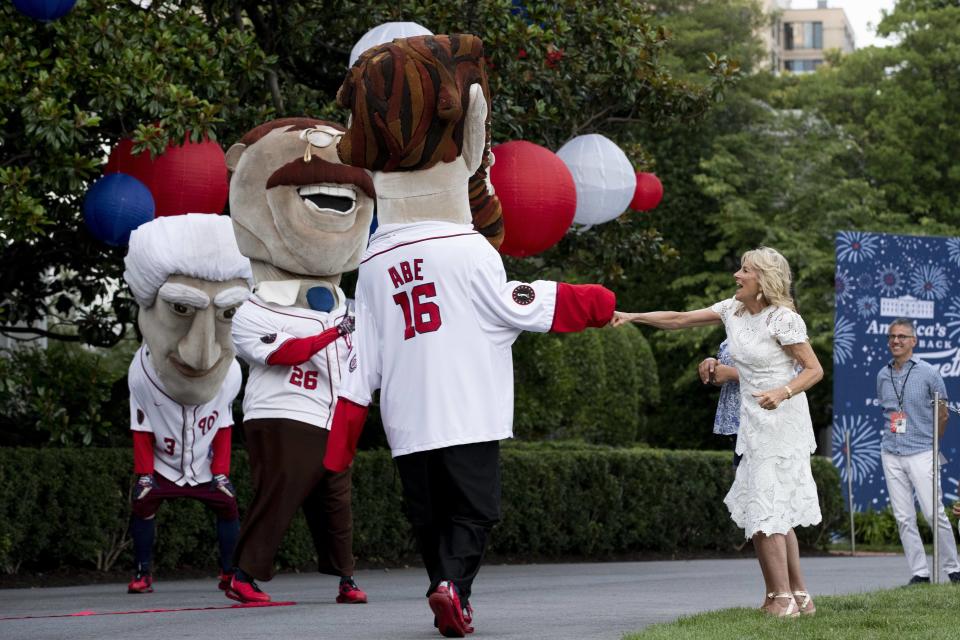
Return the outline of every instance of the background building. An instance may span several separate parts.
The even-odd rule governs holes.
[[[843,9],[828,7],[828,0],[818,0],[817,8],[803,9],[792,9],[790,0],[763,0],[764,12],[771,16],[770,26],[761,35],[769,53],[767,67],[775,73],[789,72],[800,73],[813,71],[824,62],[824,52],[830,50],[838,50],[845,54],[855,50],[854,31]]]

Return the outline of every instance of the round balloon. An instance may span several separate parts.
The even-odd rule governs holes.
[[[501,203],[504,226],[504,240],[500,248],[501,253],[517,257],[532,256],[553,246],[562,238],[572,223],[577,206],[577,191],[573,177],[564,162],[548,149],[527,141],[511,141],[492,148],[495,162],[490,169],[490,178]]]
[[[148,150],[136,155],[132,154],[133,141],[126,139],[118,143],[111,153],[105,170],[106,174],[121,172],[138,178],[149,188],[156,202],[156,216],[178,215],[188,213],[221,213],[226,203],[228,187],[226,162],[224,152],[216,142],[205,140],[198,143],[188,142],[182,145],[171,145],[159,156],[152,158]]]
[[[154,200],[148,188],[138,179],[122,173],[114,173],[103,177],[94,183],[88,190],[83,203],[84,222],[93,236],[111,246],[127,246],[131,232],[142,224],[154,219]]]
[[[636,172],[636,187],[635,192],[630,204],[631,208],[638,211],[646,211],[654,209],[660,202],[663,196],[663,187],[660,181],[654,173]]]
[[[363,52],[372,47],[389,42],[397,38],[401,38],[425,35],[433,35],[432,32],[417,23],[411,22],[389,22],[378,25],[366,32],[354,46],[351,51],[348,67],[352,67]]]
[[[601,224],[616,218],[626,210],[636,189],[636,179],[633,167],[623,151],[609,139],[599,134],[589,134],[576,137],[568,142],[556,153],[569,169],[576,186],[577,204],[574,222],[585,225]]]
[[[70,12],[76,3],[76,0],[13,0],[14,6],[22,13],[36,20],[46,22],[52,21],[60,18]]]

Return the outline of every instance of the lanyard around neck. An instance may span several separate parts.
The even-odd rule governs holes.
[[[898,410],[902,412],[903,408],[903,398],[905,394],[905,388],[911,372],[915,365],[915,363],[911,361],[911,365],[904,377],[903,383],[901,386],[900,391],[898,394],[893,374],[893,365],[890,365],[890,378],[896,398],[898,402]]]

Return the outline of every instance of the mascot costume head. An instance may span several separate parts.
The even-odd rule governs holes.
[[[335,296],[342,273],[356,268],[366,244],[374,208],[373,184],[368,174],[361,169],[344,165],[337,156],[336,147],[345,130],[336,124],[308,118],[287,118],[268,122],[250,131],[227,152],[227,165],[232,174],[230,185],[230,210],[240,251],[251,260],[258,295],[267,301],[286,306],[311,307],[311,289],[326,288]]]
[[[249,296],[252,283],[250,263],[238,250],[229,218],[210,213],[160,217],[141,226],[131,234],[125,265],[124,277],[139,305],[138,324],[149,352],[149,357],[168,395],[180,403],[190,405],[204,404],[216,396],[233,361],[235,352],[231,336],[231,320],[237,308]]]
[[[377,196],[378,222],[385,224],[440,220],[472,225],[496,247],[503,241],[503,229],[500,206],[486,176],[493,157],[490,153],[490,103],[482,41],[474,35],[438,35],[399,39],[367,50],[352,67],[338,93],[338,104],[352,112],[351,124],[336,148],[343,163],[371,171]]]

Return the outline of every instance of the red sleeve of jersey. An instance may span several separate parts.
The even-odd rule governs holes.
[[[324,457],[323,464],[326,469],[335,472],[341,472],[348,468],[354,458],[359,440],[368,412],[368,407],[359,405],[344,398],[340,398],[337,403]]]
[[[292,338],[287,340],[267,358],[267,365],[282,365],[289,366],[302,364],[308,360],[315,354],[336,340],[339,336],[338,327],[333,327],[316,335],[303,338]]]
[[[612,319],[616,304],[616,297],[613,292],[600,285],[589,284],[583,285],[573,285],[565,283],[558,283],[554,320],[550,332],[578,332],[590,327],[603,327]]]
[[[232,426],[218,429],[214,437],[212,444],[213,456],[211,462],[211,472],[215,475],[229,475],[230,471],[231,455],[231,442]]]
[[[153,433],[141,431],[133,431],[134,473],[138,475],[149,475],[154,473],[154,457],[155,437]]]

